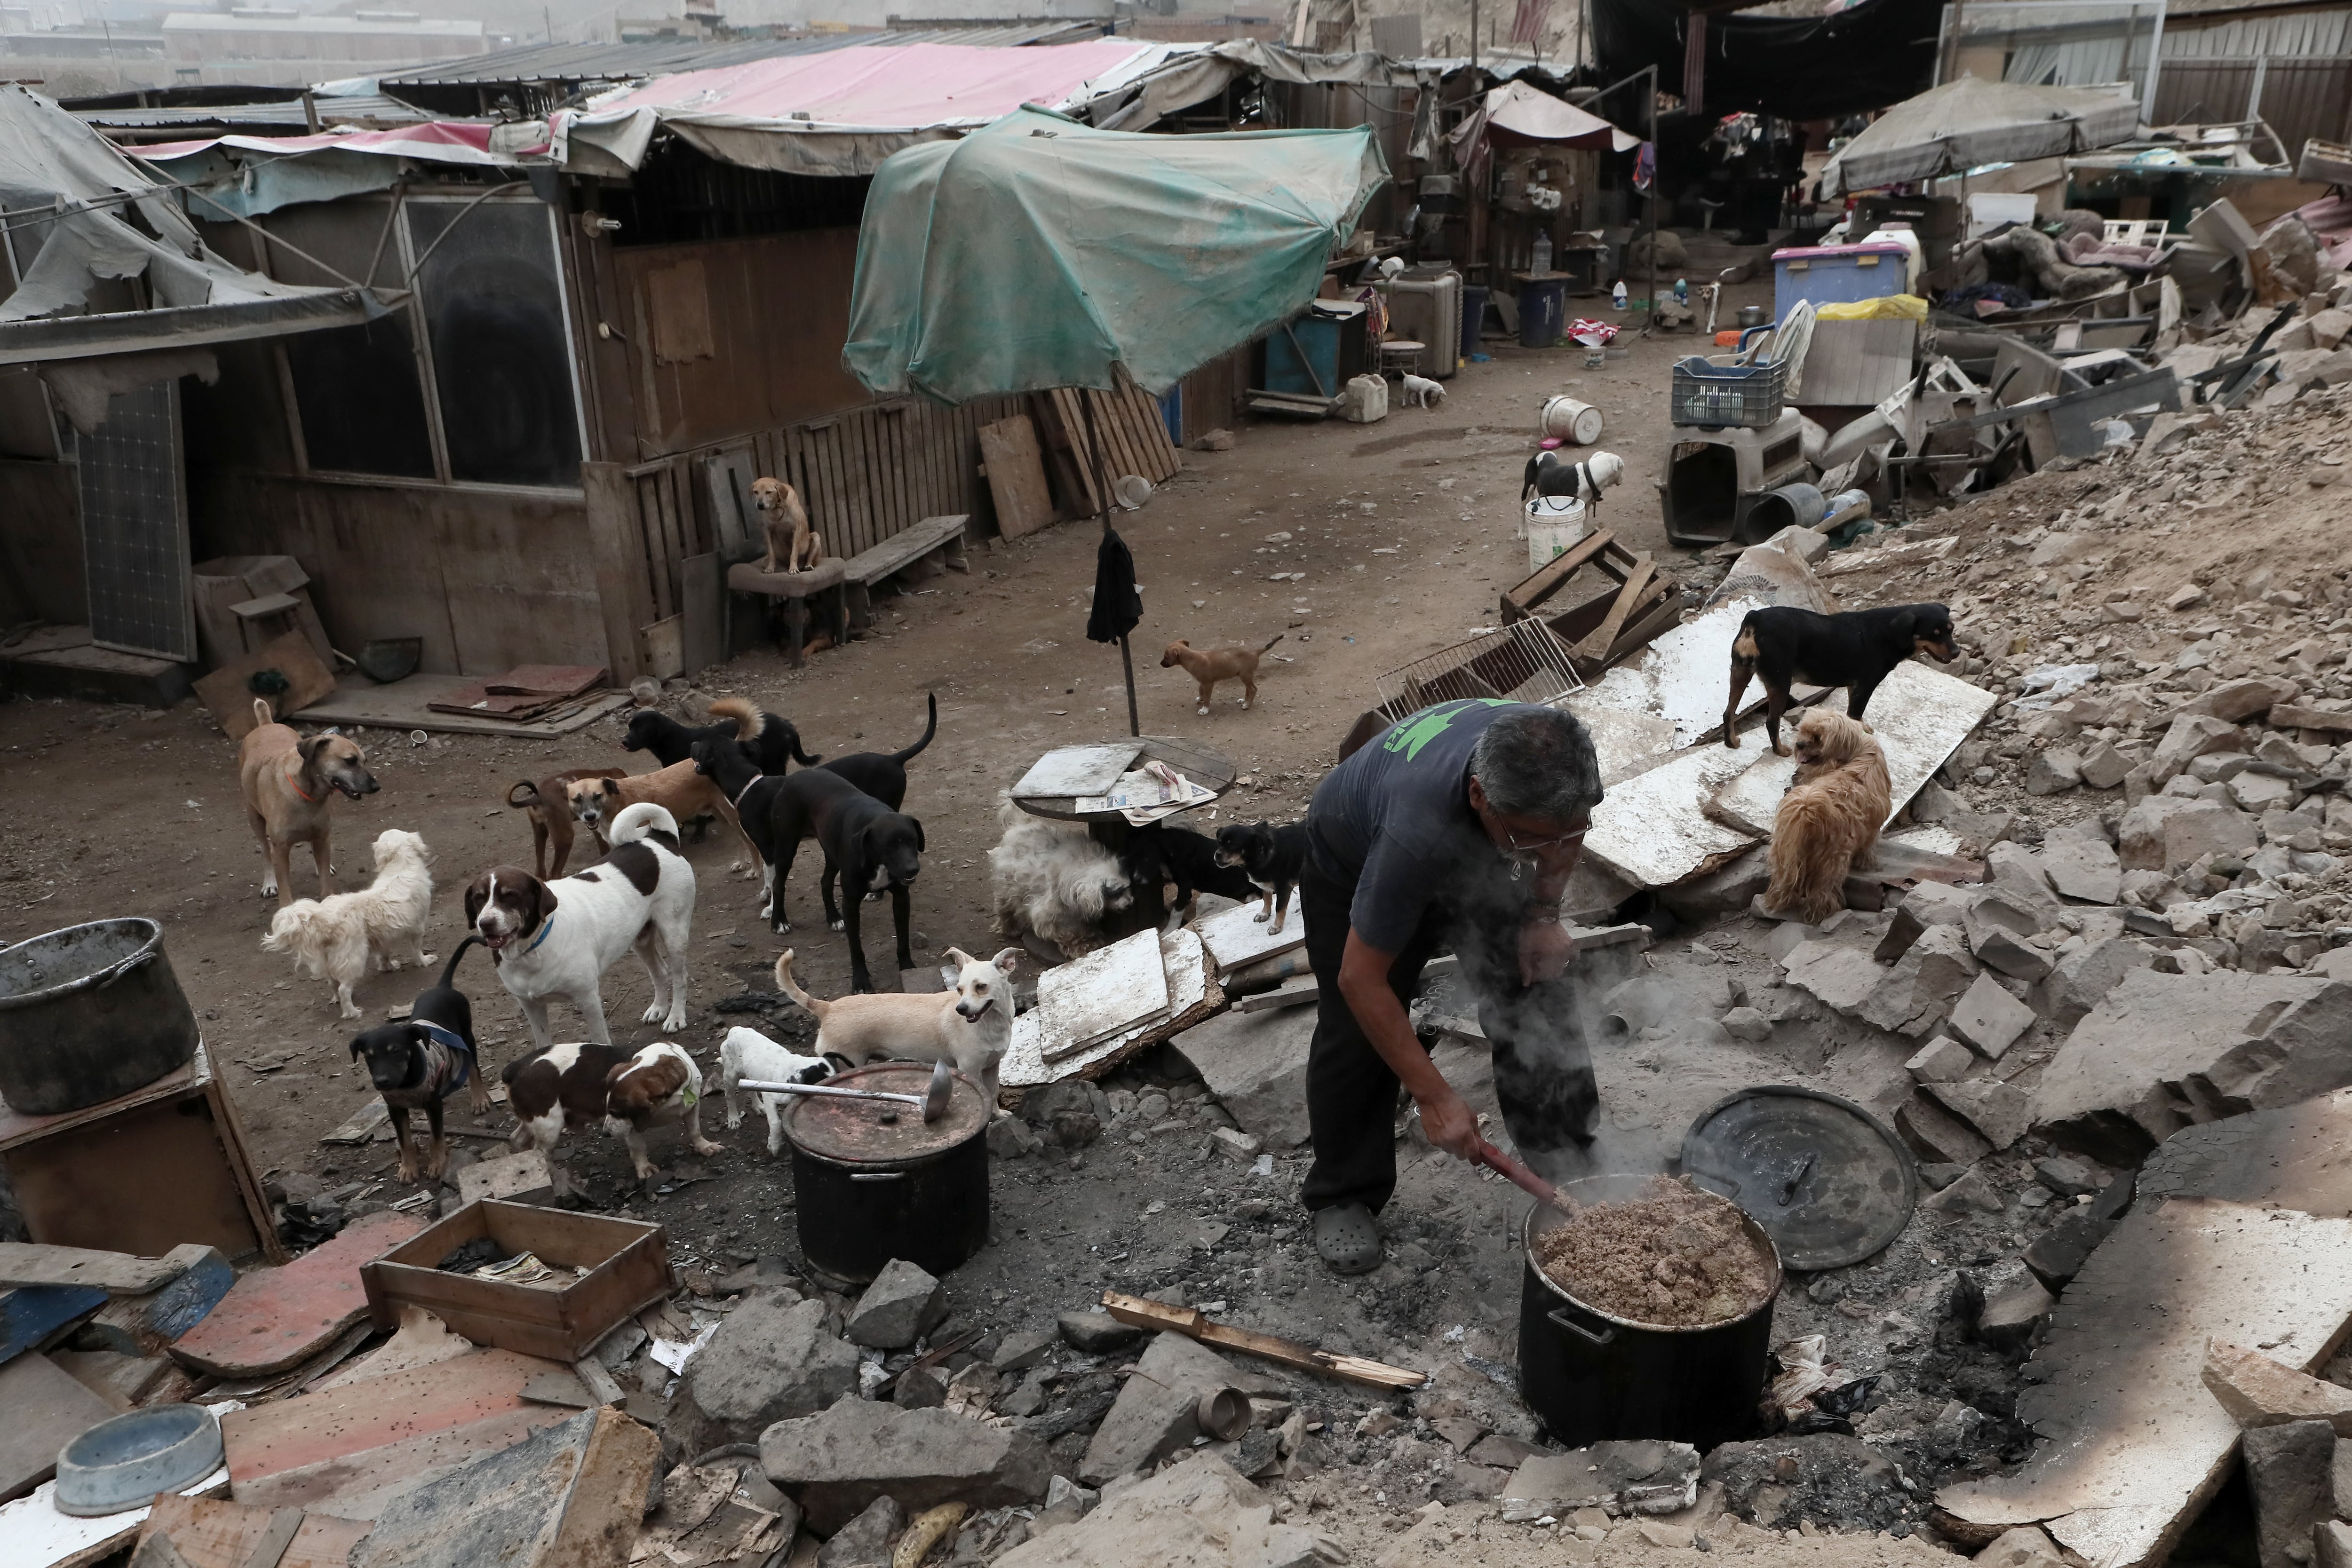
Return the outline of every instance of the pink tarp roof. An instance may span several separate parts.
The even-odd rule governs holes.
[[[595,116],[646,107],[698,121],[778,122],[784,131],[826,125],[853,130],[907,130],[985,122],[1031,101],[1055,107],[1067,99],[1088,80],[1133,58],[1139,47],[1133,40],[1106,40],[1014,48],[945,44],[859,46],[661,77],[593,107]]]
[[[289,155],[334,149],[415,158],[424,161],[489,165],[511,164],[516,159],[491,152],[492,124],[482,123],[431,122],[393,130],[328,132],[304,136],[271,137],[238,135],[142,146],[131,150],[131,155],[144,162],[164,162],[219,147]]]

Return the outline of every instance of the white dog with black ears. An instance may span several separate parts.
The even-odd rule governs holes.
[[[1015,1006],[1013,979],[1024,954],[1020,948],[1005,947],[991,959],[976,958],[950,946],[945,955],[960,967],[954,990],[945,993],[856,993],[828,1001],[810,996],[796,984],[791,972],[794,953],[788,949],[777,959],[774,974],[779,988],[820,1021],[814,1047],[820,1057],[841,1057],[855,1066],[887,1058],[931,1062],[945,1060],[981,1088],[992,1116],[996,1113],[1001,1061],[1009,1045]]]
[[[394,971],[408,964],[427,967],[435,959],[421,946],[433,895],[429,852],[420,834],[390,829],[378,836],[373,844],[374,879],[367,889],[315,899],[298,899],[278,909],[261,945],[266,952],[293,954],[300,973],[331,982],[341,1017],[361,1018],[352,989],[373,967]]]
[[[772,1159],[780,1154],[783,1140],[783,1113],[789,1095],[742,1090],[740,1082],[819,1083],[831,1075],[833,1067],[822,1057],[803,1057],[753,1029],[739,1026],[729,1030],[720,1051],[720,1080],[725,1107],[725,1125],[731,1130],[740,1126],[749,1102],[755,1097],[768,1122],[767,1154]]]

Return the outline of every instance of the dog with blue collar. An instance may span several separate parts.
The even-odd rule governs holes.
[[[352,1057],[365,1062],[372,1082],[386,1104],[397,1143],[400,1181],[418,1180],[417,1158],[408,1133],[411,1112],[423,1111],[431,1134],[425,1178],[438,1183],[447,1167],[443,1102],[461,1089],[467,1090],[471,1107],[478,1115],[488,1110],[488,1085],[478,1071],[469,999],[452,984],[466,949],[483,944],[471,935],[457,945],[436,983],[417,994],[407,1019],[362,1031],[351,1041]]]

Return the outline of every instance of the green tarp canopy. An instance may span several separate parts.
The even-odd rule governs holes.
[[[1119,373],[1157,396],[1191,371],[1293,318],[1317,293],[1331,248],[1348,237],[1365,203],[1389,175],[1370,129],[1170,135],[1106,131],[1027,106],[960,140],[916,146],[885,159],[874,177],[861,229],[845,367],[877,394],[921,392],[944,402],[1061,387],[1114,388]]]

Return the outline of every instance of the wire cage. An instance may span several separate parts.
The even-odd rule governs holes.
[[[1488,632],[1376,677],[1382,708],[1397,718],[1439,703],[1465,698],[1491,698],[1553,706],[1584,687],[1564,643],[1543,620],[1530,617]]]

